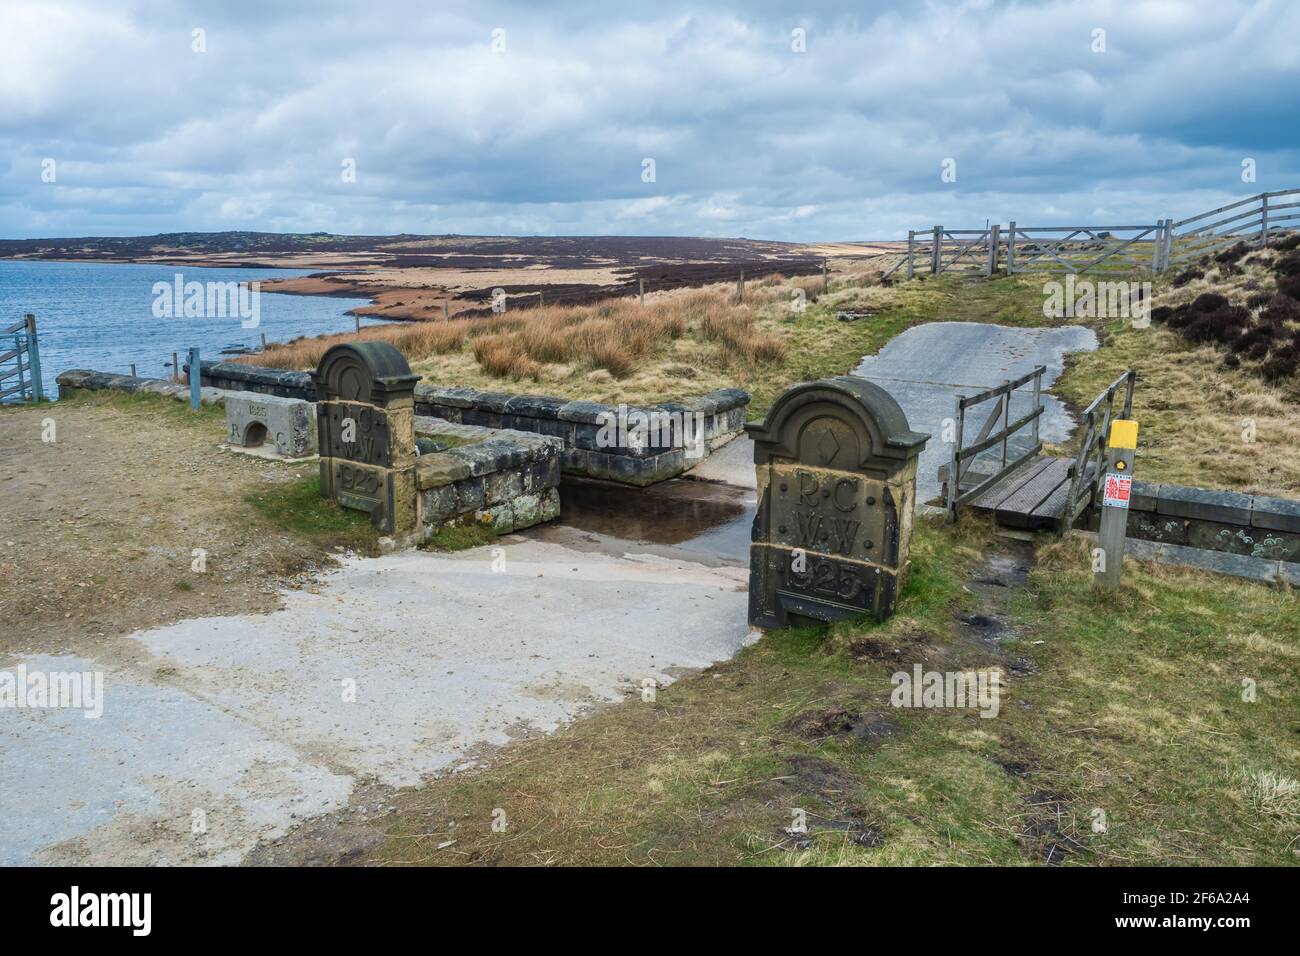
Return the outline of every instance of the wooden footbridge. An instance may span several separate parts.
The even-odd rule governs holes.
[[[960,396],[956,402],[955,433],[950,462],[939,470],[949,519],[954,520],[960,507],[993,515],[998,525],[1025,530],[1052,529],[1061,534],[1070,529],[1099,493],[1110,423],[1116,418],[1131,418],[1135,372],[1128,370],[1114,382],[1084,411],[1079,449],[1072,458],[1044,456],[1037,426],[1042,415],[1042,377],[1046,367],[1039,366],[1026,375],[970,397]],[[964,443],[968,411],[991,402],[991,409],[973,442]],[[1032,403],[1025,413],[1012,422],[1010,409],[1019,390],[1032,386]]]

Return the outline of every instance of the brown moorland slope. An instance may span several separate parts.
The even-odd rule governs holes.
[[[511,309],[557,304],[580,305],[639,292],[678,289],[773,275],[796,276],[818,274],[827,262],[833,270],[892,250],[891,244],[851,243],[808,245],[738,238],[578,236],[490,237],[462,236],[342,236],[323,233],[298,234],[226,232],[218,233],[172,233],[151,236],[0,240],[0,258],[151,263],[191,267],[288,268],[316,270],[309,276],[265,280],[263,292],[370,297],[372,304],[355,310],[356,314],[388,319],[425,320],[458,313],[487,314],[498,289],[511,299]]]

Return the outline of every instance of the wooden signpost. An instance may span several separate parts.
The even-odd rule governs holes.
[[[1116,419],[1111,424],[1100,505],[1101,511],[1098,541],[1100,562],[1095,565],[1093,585],[1095,589],[1112,589],[1118,587],[1120,581],[1129,508],[1132,492],[1132,476],[1139,423],[1133,420]]]

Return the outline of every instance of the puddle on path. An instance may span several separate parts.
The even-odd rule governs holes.
[[[634,542],[671,546],[747,562],[755,503],[754,491],[721,484],[678,478],[644,489],[591,481],[566,479],[561,488],[561,514],[556,524]]]

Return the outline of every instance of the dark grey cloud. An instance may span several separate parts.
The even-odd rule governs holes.
[[[1300,5],[1281,2],[952,2],[855,4],[596,4],[330,2],[294,3],[194,3],[7,0],[0,8],[0,34],[10,38],[0,72],[0,234],[8,237],[224,229],[315,231],[742,235],[789,239],[879,238],[935,222],[1131,220],[1187,214],[1261,189],[1299,186]],[[941,162],[956,159],[957,182],[940,181]],[[42,160],[56,161],[57,182],[41,182]],[[1256,161],[1257,183],[1240,181],[1245,158]],[[655,159],[656,182],[642,182],[642,159]],[[205,30],[206,53],[191,51],[193,29]],[[356,182],[341,179],[343,160],[356,160]],[[806,31],[806,53],[792,51],[794,29]],[[1105,30],[1105,52],[1094,52],[1096,30]]]

